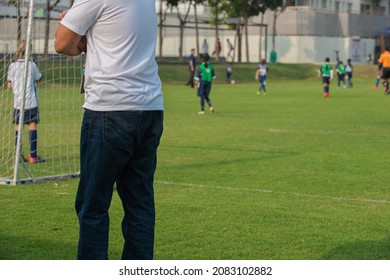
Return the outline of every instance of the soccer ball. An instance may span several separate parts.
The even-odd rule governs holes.
[[[231,84],[235,84],[235,80],[231,80],[230,83]]]

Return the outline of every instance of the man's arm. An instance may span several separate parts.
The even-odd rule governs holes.
[[[55,35],[55,49],[57,53],[65,54],[71,56],[75,56],[81,54],[82,52],[86,52],[86,37],[79,35],[60,23],[59,22]]]

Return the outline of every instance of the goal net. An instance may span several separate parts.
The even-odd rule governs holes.
[[[68,1],[28,0],[0,0],[0,120],[1,124],[0,145],[0,185],[14,185],[40,181],[70,177],[75,177],[79,175],[79,135],[84,97],[80,92],[83,64],[83,57],[70,58],[56,54],[54,50],[54,34],[60,11],[66,9],[69,4]],[[29,158],[31,142],[30,138],[29,125],[20,125],[18,133],[14,132],[17,128],[13,122],[14,116],[14,98],[13,89],[8,89],[8,70],[10,65],[14,60],[19,40],[26,40],[27,51],[25,60],[34,60],[43,76],[41,80],[35,85],[37,90],[39,115],[40,120],[37,126],[37,153],[39,157],[44,158],[46,162],[36,163],[30,163]],[[27,69],[20,73],[26,81]],[[20,108],[20,116],[24,116],[25,108]],[[26,82],[23,82],[23,91],[26,95]],[[28,69],[28,63],[23,66]]]

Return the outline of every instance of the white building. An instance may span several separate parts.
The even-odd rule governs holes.
[[[389,15],[389,0],[295,0],[293,6],[306,6],[311,7],[315,9],[321,9],[333,12],[342,12],[362,14],[379,15]]]
[[[278,61],[293,63],[311,63],[322,62],[326,56],[335,58],[335,51],[339,52],[340,57],[353,59],[354,63],[364,63],[368,54],[374,55],[379,52],[376,37],[390,24],[389,13],[389,0],[296,0],[277,18],[275,42],[275,50],[278,56]],[[261,39],[266,46],[259,50],[260,40],[258,28],[253,28],[249,32],[249,45],[250,53],[249,62],[258,61],[259,57],[268,56],[273,47],[272,41],[273,11],[266,11],[263,23],[268,25],[268,33],[267,40]],[[177,56],[179,41],[168,36],[164,40],[164,56]],[[188,50],[196,44],[191,32],[186,30],[183,46],[183,50]],[[201,40],[205,39],[213,45],[215,41],[215,33],[208,31],[200,31]],[[197,10],[197,14],[207,20],[210,15],[209,8],[201,6]],[[228,38],[235,42],[235,34],[223,32],[220,35],[222,43]],[[178,11],[183,14],[188,10],[188,4],[181,4]],[[251,19],[251,23],[256,24],[261,23],[260,16]],[[241,54],[242,62],[248,61],[245,54]],[[160,10],[160,1],[156,0],[156,10]],[[243,40],[242,53],[246,50],[245,40]],[[192,6],[189,14],[194,14]],[[176,9],[172,9],[171,13],[176,13]],[[173,14],[172,19],[177,18]]]
[[[267,36],[260,36],[259,26],[252,26],[249,31],[249,43],[246,47],[245,39],[242,41],[241,62],[257,62],[260,57],[269,57],[269,53],[275,47],[279,62],[294,63],[314,63],[322,61],[325,56],[334,57],[335,51],[339,51],[340,56],[344,58],[350,57],[357,63],[365,61],[365,57],[369,54],[375,55],[378,51],[376,37],[390,24],[389,11],[389,0],[296,0],[277,18],[275,41],[275,46],[272,42],[273,16],[273,11],[267,11],[264,18],[264,24],[268,25]],[[195,47],[206,38],[209,43],[209,50],[213,50],[216,38],[215,27],[207,23],[211,16],[210,9],[205,6],[199,5],[197,9],[197,15],[203,22],[202,27],[199,31],[199,37],[197,42],[194,27],[194,11],[192,6],[190,10],[190,23],[185,26],[183,45],[180,41],[179,23],[176,9],[168,9],[170,15],[163,25],[162,35],[163,40],[162,53],[163,57],[177,57],[181,46],[183,51],[183,55],[187,55],[190,49]],[[16,7],[7,5],[7,0],[0,0],[0,54],[15,48],[15,35]],[[36,4],[34,13],[37,18],[34,29],[37,45],[41,46],[43,41],[46,11],[46,0],[35,0]],[[220,26],[221,30],[219,34],[222,44],[222,56],[226,55],[225,39],[236,42],[235,49],[235,60],[238,61],[238,48],[236,32],[225,25]],[[53,44],[54,32],[59,12],[68,8],[71,0],[62,0],[51,14],[50,43],[48,51],[54,53]],[[26,17],[28,9],[29,0],[21,0],[21,16]],[[162,6],[166,11],[166,1],[156,0],[155,4],[158,15]],[[184,15],[188,9],[188,3],[182,3],[179,7],[179,12]],[[251,24],[258,25],[261,21],[260,16],[251,19]],[[24,33],[27,19],[23,18],[23,31]],[[248,46],[249,51],[249,58],[245,55]],[[160,54],[159,45],[156,53]],[[36,50],[43,49],[35,47]]]
[[[324,10],[332,12],[343,12],[359,14],[382,15],[388,15],[390,11],[389,10],[389,0],[294,0],[291,6],[304,6],[320,10]],[[187,5],[182,3],[179,7],[180,12],[185,12]],[[160,9],[161,0],[156,0],[156,10]],[[200,6],[198,12],[203,12],[207,11],[207,8]],[[163,7],[165,7],[165,4],[163,0]]]

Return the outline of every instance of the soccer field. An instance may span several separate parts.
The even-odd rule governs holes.
[[[168,260],[242,260],[287,260],[337,259],[374,260],[390,260],[390,197],[389,184],[390,96],[384,96],[382,90],[371,90],[374,79],[356,78],[352,89],[337,89],[337,81],[331,83],[330,98],[323,99],[321,80],[268,80],[267,95],[256,95],[258,83],[214,84],[210,95],[216,112],[198,116],[199,99],[193,89],[180,85],[164,85],[165,107],[165,127],[159,150],[155,186],[157,219],[156,228],[155,259]],[[73,205],[78,179],[0,188],[1,213],[0,244],[0,259],[76,259],[78,224]],[[110,259],[120,259],[122,244],[120,224],[123,215],[119,199],[115,193],[111,208]]]

